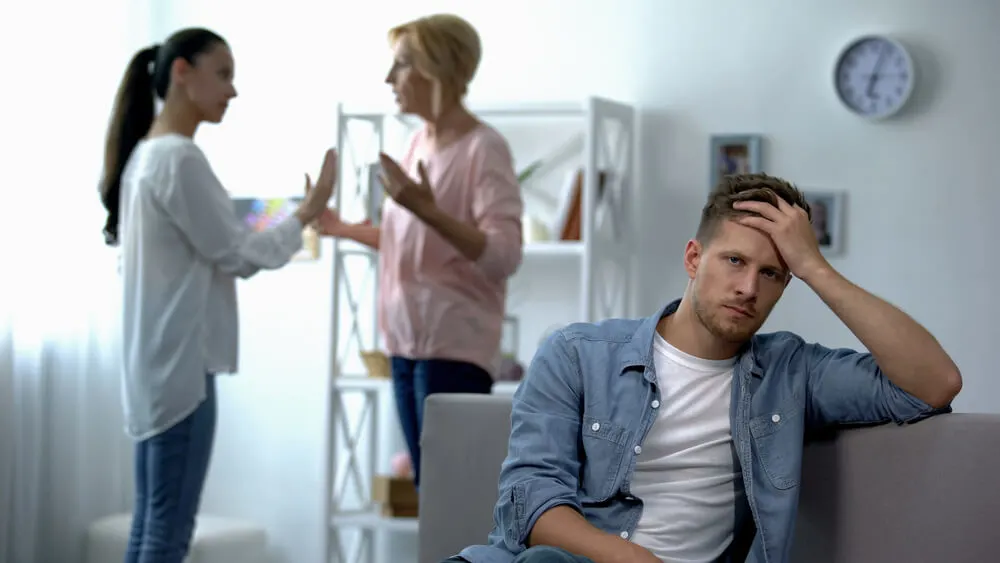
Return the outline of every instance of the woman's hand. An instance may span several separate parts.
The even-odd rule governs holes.
[[[307,173],[305,179],[305,197],[296,212],[296,216],[304,226],[314,223],[326,209],[329,201],[332,196],[337,174],[337,154],[335,149],[329,149],[325,155],[320,174],[314,185]]]
[[[346,223],[340,218],[338,210],[334,208],[328,208],[321,213],[314,225],[314,227],[320,235],[325,236],[338,237],[345,236],[346,228],[351,225]]]
[[[383,152],[379,155],[382,171],[380,178],[388,195],[400,205],[409,210],[419,217],[426,217],[436,206],[435,199],[423,163],[418,163],[419,182],[413,181],[397,162]]]

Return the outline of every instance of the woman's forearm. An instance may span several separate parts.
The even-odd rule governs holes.
[[[380,232],[380,228],[363,223],[357,224],[344,224],[342,228],[342,232],[338,233],[341,237],[350,239],[376,250],[379,250]]]
[[[467,259],[474,262],[478,260],[482,255],[486,246],[486,235],[476,227],[462,222],[434,206],[415,214],[426,224],[433,229],[461,253]]]

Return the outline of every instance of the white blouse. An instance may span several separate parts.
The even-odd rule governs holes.
[[[212,170],[204,154],[190,138],[179,135],[167,135],[139,142],[126,166],[121,182],[120,215],[121,272],[123,284],[123,400],[128,434],[139,441],[166,430],[193,412],[205,397],[206,373],[235,373],[238,368],[238,319],[235,277],[247,278],[262,269],[274,269],[285,265],[302,246],[302,225],[294,215],[273,228],[257,233],[244,226],[234,212],[232,200]]]

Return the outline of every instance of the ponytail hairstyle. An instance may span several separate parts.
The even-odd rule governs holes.
[[[100,184],[100,198],[108,214],[104,229],[105,242],[110,246],[118,245],[120,190],[123,171],[135,147],[149,132],[155,116],[155,98],[166,99],[170,83],[172,62],[181,57],[193,66],[198,55],[208,52],[219,43],[226,44],[223,38],[210,30],[199,28],[187,28],[174,33],[161,45],[150,46],[137,52],[129,62],[116,94],[105,143],[103,177]]]

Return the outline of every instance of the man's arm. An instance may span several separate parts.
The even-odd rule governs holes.
[[[508,455],[501,469],[498,502],[495,511],[496,524],[503,535],[505,547],[516,554],[532,545],[551,545],[588,557],[596,563],[645,562],[637,554],[642,550],[650,559],[652,554],[617,536],[601,531],[582,518],[579,500],[580,453],[578,449],[583,399],[581,368],[562,331],[558,331],[543,343],[531,363],[526,376],[514,395],[511,419],[512,426]]]
[[[962,381],[958,368],[932,335],[903,312],[852,283],[837,272],[821,254],[807,211],[776,196],[776,206],[762,201],[741,201],[733,203],[733,209],[751,213],[736,220],[741,224],[758,229],[770,237],[793,274],[803,280],[833,311],[868,349],[875,360],[874,365],[892,384],[933,408],[946,408],[961,389]]]
[[[846,325],[870,352],[882,373],[895,385],[933,408],[947,407],[962,388],[962,379],[958,368],[938,342],[930,333],[904,312],[852,283],[827,264],[805,274],[802,278]]]
[[[577,555],[581,555],[597,563],[660,563],[660,561],[647,550],[618,536],[606,533],[593,526],[577,511],[567,506],[556,506],[541,515],[530,535],[530,545],[546,545],[559,547]]]

